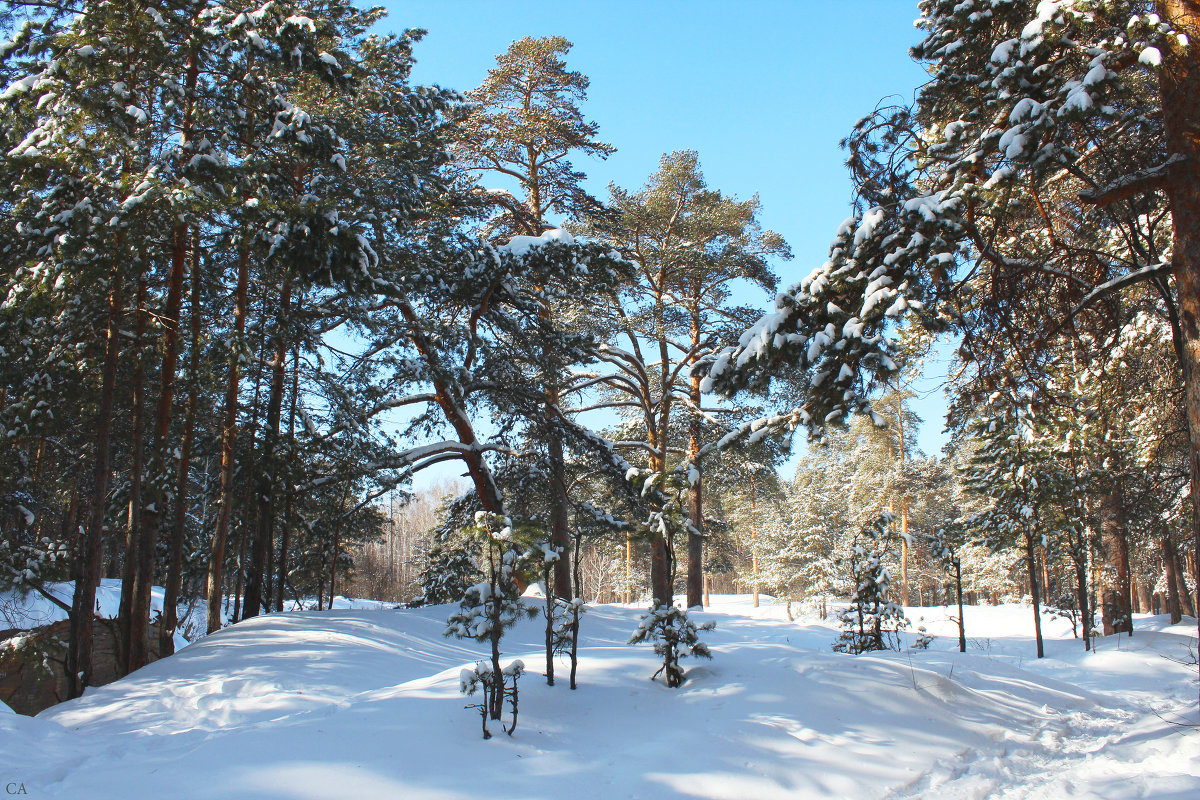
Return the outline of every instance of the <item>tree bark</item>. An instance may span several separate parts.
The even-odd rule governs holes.
[[[695,478],[689,488],[689,519],[691,526],[687,538],[688,566],[687,571],[686,597],[687,608],[704,606],[704,521],[703,482],[701,469],[698,458],[701,447],[701,420],[697,411],[701,402],[700,379],[692,375],[689,388],[690,398],[694,406],[689,421],[688,461],[695,471]],[[694,322],[692,328],[693,348],[699,339],[699,329]]]
[[[276,610],[282,612],[284,605],[284,596],[288,572],[292,506],[294,491],[291,468],[289,469],[285,497],[278,565]],[[295,435],[295,424],[297,413],[299,373],[299,353],[298,346],[293,346],[293,366],[288,428],[288,437],[291,463],[296,463]]]
[[[221,445],[221,462],[219,507],[209,562],[207,588],[207,629],[210,634],[220,629],[224,579],[224,563],[234,495],[233,477],[236,455],[238,400],[240,381],[240,360],[247,310],[249,259],[249,249],[243,249],[238,260],[233,340],[228,367],[224,405]]]
[[[1037,657],[1044,658],[1044,651],[1040,619],[1040,597],[1037,576],[1037,564],[1032,533],[1025,533],[1025,539],[1027,568],[1030,586],[1034,616]]]
[[[159,657],[174,653],[174,635],[178,627],[178,603],[182,588],[182,552],[186,533],[187,487],[194,438],[195,420],[198,408],[200,390],[199,375],[201,327],[201,278],[199,243],[198,236],[192,237],[191,260],[189,365],[188,370],[188,400],[184,415],[183,430],[180,446],[180,456],[176,474],[173,521],[168,549],[168,568],[164,591],[163,619],[160,628]]]
[[[569,601],[573,598],[569,522],[569,500],[566,483],[566,468],[562,439],[552,420],[559,412],[557,387],[552,387],[547,390],[546,410],[551,491],[551,544],[558,548],[559,558],[554,567],[554,586],[557,597]]]
[[[273,548],[275,499],[277,487],[277,469],[275,453],[283,402],[287,340],[287,328],[291,302],[292,287],[290,275],[285,278],[281,289],[272,362],[265,433],[258,486],[259,514],[253,537],[242,618],[252,617],[269,608],[268,595],[264,590],[267,577],[267,565],[269,554]]]
[[[1192,511],[1192,536],[1194,549],[1200,553],[1200,52],[1195,44],[1200,40],[1200,0],[1158,0],[1159,15],[1177,31],[1187,34],[1188,44],[1184,45],[1175,40],[1167,47],[1159,74],[1164,126],[1168,157],[1183,156],[1185,160],[1170,172],[1168,194],[1173,226],[1173,266],[1184,344],[1182,369],[1185,389],[1185,407],[1188,426]],[[1195,577],[1200,588],[1199,573]]]
[[[158,478],[165,471],[169,458],[165,450],[170,435],[179,349],[179,328],[181,317],[183,285],[190,239],[189,226],[185,223],[180,223],[174,228],[167,297],[161,321],[163,326],[163,355],[160,370],[160,389],[156,407],[152,450],[151,482],[142,513],[142,525],[139,549],[150,556],[139,561],[133,604],[134,618],[147,620],[147,630],[144,636],[137,632],[135,641],[148,640],[148,625],[156,548],[161,534],[161,523],[168,499]],[[184,108],[180,139],[180,152],[186,152],[192,141],[195,87],[198,79],[199,59],[194,51],[189,54],[185,67]],[[160,625],[160,656],[172,653],[176,612],[172,609],[169,627],[164,595],[163,619]],[[137,669],[149,661],[149,653],[135,643],[130,656],[130,669]]]
[[[1166,598],[1166,611],[1170,616],[1171,623],[1176,624],[1180,622],[1182,617],[1181,604],[1179,589],[1180,583],[1176,566],[1175,547],[1168,534],[1160,540],[1160,549],[1164,566],[1167,587]]]
[[[958,609],[959,648],[961,653],[966,653],[965,623],[962,586],[961,563],[957,556],[954,560],[956,590]]]
[[[135,658],[146,658],[148,621],[138,625],[134,604],[135,590],[139,572],[139,562],[149,555],[141,551],[142,487],[143,483],[145,383],[144,352],[146,323],[144,275],[136,277],[135,301],[134,364],[132,386],[129,497],[127,524],[116,640],[118,654],[117,671],[120,676],[133,671]]]
[[[1085,542],[1075,542],[1072,551],[1072,561],[1075,569],[1076,587],[1076,601],[1081,621],[1085,651],[1090,651],[1092,643],[1092,622],[1089,612],[1089,597],[1087,581],[1087,551]]]
[[[1119,484],[1115,484],[1103,498],[1101,510],[1101,537],[1109,567],[1115,573],[1116,582],[1107,588],[1104,612],[1105,633],[1132,633],[1132,598],[1126,513],[1123,494]]]
[[[103,529],[109,483],[110,437],[118,360],[120,349],[120,325],[123,281],[120,266],[114,266],[110,280],[104,365],[96,424],[96,446],[94,460],[88,526],[77,555],[74,573],[75,584],[73,596],[67,660],[68,697],[79,697],[91,683],[93,670],[92,653],[96,590],[99,583],[103,556]]]
[[[1186,571],[1179,556],[1177,548],[1173,554],[1173,559],[1175,566],[1175,573],[1177,580],[1179,598],[1182,613],[1187,616],[1197,616],[1195,603],[1193,601],[1192,592],[1189,590],[1186,579]]]

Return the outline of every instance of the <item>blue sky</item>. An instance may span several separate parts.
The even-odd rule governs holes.
[[[383,29],[425,28],[429,33],[416,50],[415,82],[466,90],[478,85],[510,42],[524,36],[565,35],[574,45],[566,63],[592,80],[584,115],[600,125],[600,138],[618,149],[607,161],[581,159],[575,164],[588,174],[588,189],[603,199],[609,182],[630,188],[640,187],[657,166],[661,154],[679,149],[697,149],[709,187],[743,198],[758,193],[762,203],[761,223],[785,236],[796,257],[776,265],[784,285],[800,279],[826,258],[832,234],[849,213],[850,185],[838,141],[879,102],[908,102],[925,78],[924,70],[909,58],[906,50],[919,39],[916,3],[909,0],[694,2],[511,2],[507,0],[391,0]],[[933,378],[920,388],[931,393],[915,405],[925,421],[919,443],[931,455],[941,449],[944,403]],[[760,294],[743,301],[767,307],[768,299]]]

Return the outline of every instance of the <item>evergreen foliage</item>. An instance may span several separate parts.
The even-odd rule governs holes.
[[[663,659],[662,666],[651,676],[652,680],[663,674],[668,688],[677,688],[683,684],[686,678],[685,670],[680,666],[680,660],[689,656],[711,659],[711,654],[706,644],[699,640],[699,632],[715,629],[715,622],[709,621],[698,626],[690,620],[687,611],[671,605],[654,605],[642,618],[629,644],[638,644],[647,641],[653,642],[654,652]]]
[[[892,527],[893,515],[883,514],[878,519],[863,527],[852,539],[847,567],[853,588],[848,607],[841,617],[842,633],[834,647],[836,651],[853,654],[888,649],[899,649],[899,632],[910,624],[902,608],[889,599],[890,576],[884,562],[885,555],[895,543],[896,535]]]

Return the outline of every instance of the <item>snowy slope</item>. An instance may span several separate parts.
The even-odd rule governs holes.
[[[1195,670],[1162,657],[1182,655],[1194,627],[1165,627],[1160,618],[1143,619],[1134,638],[1101,640],[1098,654],[1085,655],[1063,622],[1048,623],[1048,658],[1036,663],[1028,636],[1029,611],[1019,607],[968,609],[969,652],[960,655],[942,609],[913,610],[939,638],[930,650],[855,657],[829,651],[836,632],[813,621],[788,623],[779,605],[752,609],[746,598],[716,598],[717,630],[707,635],[716,658],[695,666],[685,687],[673,691],[646,679],[657,668],[650,648],[625,646],[640,611],[603,605],[586,615],[580,690],[549,686],[534,672],[523,678],[517,735],[482,741],[477,717],[457,691],[459,669],[477,658],[479,647],[440,636],[449,608],[285,613],[257,618],[219,632],[118,682],[30,718],[0,715],[0,775],[15,775],[44,796],[103,798],[381,798],[411,800],[474,798],[852,798],[1129,797],[1194,798],[1200,795],[1200,735],[1155,716],[1195,718]],[[506,638],[506,654],[540,670],[540,629],[534,620]]]

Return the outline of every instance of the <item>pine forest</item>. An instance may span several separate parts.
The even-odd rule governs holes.
[[[871,0],[858,4],[398,1],[376,9],[345,0],[32,0],[0,2],[0,786],[28,797],[344,798],[1179,798],[1200,796],[1200,6],[1195,0]]]

